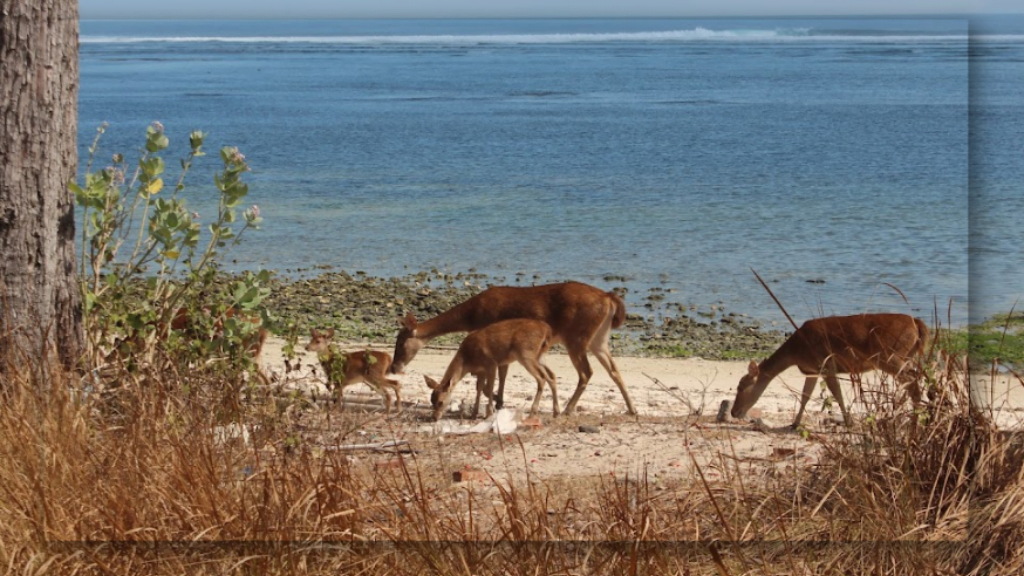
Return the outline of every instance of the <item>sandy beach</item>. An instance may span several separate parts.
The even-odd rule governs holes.
[[[552,417],[550,391],[545,391],[537,414],[540,425],[522,424],[536,391],[536,383],[517,363],[510,368],[504,401],[518,427],[513,433],[458,433],[483,422],[483,402],[478,420],[468,419],[475,393],[475,380],[468,377],[456,386],[451,407],[439,424],[426,418],[430,391],[424,383],[424,374],[440,380],[455,350],[426,348],[397,379],[401,382],[405,412],[383,417],[379,397],[363,384],[346,388],[344,405],[327,408],[335,413],[364,414],[363,424],[339,426],[316,441],[325,447],[392,440],[408,441],[421,464],[442,474],[478,468],[496,479],[576,477],[610,473],[635,477],[644,473],[657,481],[688,477],[698,462],[710,481],[737,469],[762,472],[768,468],[815,465],[823,452],[821,440],[845,432],[837,406],[826,412],[823,392],[817,391],[807,406],[803,423],[809,434],[803,435],[788,430],[797,409],[803,376],[793,367],[774,380],[750,414],[761,423],[731,419],[715,422],[721,401],[733,399],[738,381],[747,368],[747,361],[714,361],[702,359],[615,357],[639,416],[627,416],[622,396],[608,374],[592,359],[595,372],[572,417]],[[1019,428],[1024,420],[1024,385],[1006,374],[995,378],[977,378],[975,395],[993,408],[999,426]],[[325,399],[326,393],[315,355],[303,351],[301,370],[290,374],[286,384]],[[575,389],[577,376],[566,354],[549,353],[545,360],[558,377],[559,404],[563,406]],[[282,340],[271,338],[264,356],[265,369],[281,378],[283,374]],[[848,378],[842,380],[847,405],[855,415],[864,416],[867,409]],[[878,389],[878,374],[865,374],[862,382],[867,395]],[[355,456],[367,462],[386,462],[388,455]],[[344,350],[364,349],[364,345],[341,345]],[[391,351],[383,342],[370,348]]]

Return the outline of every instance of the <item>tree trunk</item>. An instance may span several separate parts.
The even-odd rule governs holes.
[[[0,354],[11,360],[9,346],[33,357],[55,350],[67,368],[76,364],[83,348],[81,299],[76,274],[74,199],[68,185],[75,177],[77,158],[78,34],[78,0],[0,0]]]

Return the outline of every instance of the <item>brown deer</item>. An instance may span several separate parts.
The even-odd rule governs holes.
[[[554,342],[564,344],[579,377],[576,390],[566,405],[563,414],[572,414],[593,373],[587,357],[588,351],[596,356],[617,385],[624,399],[629,414],[636,414],[624,382],[612,358],[609,347],[610,331],[622,325],[626,317],[625,304],[619,296],[582,283],[568,282],[530,287],[491,287],[432,319],[419,323],[411,313],[402,320],[396,342],[392,372],[399,374],[425,344],[434,338],[449,333],[475,331],[502,320],[524,318],[543,321],[551,327]],[[499,374],[502,384],[505,379]]]
[[[269,380],[262,370],[261,360],[262,352],[268,333],[259,314],[247,314],[235,307],[230,307],[210,322],[211,308],[203,306],[200,310],[205,317],[205,324],[211,328],[207,331],[202,328],[204,321],[195,318],[185,306],[175,310],[170,322],[152,321],[147,324],[152,331],[151,337],[160,340],[166,339],[169,329],[178,332],[189,340],[213,341],[224,337],[224,324],[227,319],[236,318],[241,322],[249,324],[252,329],[250,333],[241,338],[242,353],[252,358],[256,368],[256,377],[265,384],[269,384]],[[113,348],[105,357],[106,363],[129,357],[146,348],[146,340],[141,331],[135,330],[128,335],[117,339]],[[221,347],[220,352],[231,354],[237,352]]]
[[[234,318],[241,322],[250,324],[254,329],[252,333],[243,338],[242,343],[245,352],[251,356],[259,369],[262,352],[268,333],[259,314],[246,314],[235,307],[228,307],[221,315],[214,319],[213,326],[213,338],[223,337],[225,320]],[[197,323],[192,321],[187,308],[182,307],[177,309],[169,324],[171,329],[187,333],[191,337],[197,339],[210,339],[211,335],[204,335],[198,330]],[[201,310],[207,316],[211,314],[211,310],[205,307]]]
[[[554,416],[559,414],[555,374],[541,361],[542,355],[550,348],[553,338],[552,328],[542,321],[529,319],[512,319],[495,323],[470,333],[463,341],[440,383],[424,375],[427,385],[432,389],[431,400],[434,420],[438,420],[450,402],[453,388],[467,373],[477,376],[477,393],[472,417],[476,419],[479,409],[481,393],[486,393],[488,400],[486,415],[491,416],[494,382],[498,368],[507,368],[512,362],[519,362],[537,381],[538,387],[530,412],[534,413],[538,408],[545,384],[551,387]],[[499,388],[499,397],[503,395],[503,381]]]
[[[399,409],[401,412],[400,382],[385,377],[391,365],[391,356],[385,352],[368,350],[346,353],[340,351],[332,341],[335,332],[333,328],[321,333],[315,329],[311,329],[311,339],[306,347],[307,351],[316,352],[327,379],[327,388],[331,393],[341,397],[345,387],[363,382],[383,397],[386,415],[391,413],[391,400],[388,389],[394,392]]]
[[[880,370],[906,383],[914,405],[918,405],[921,398],[917,370],[909,364],[923,354],[928,338],[928,329],[921,320],[902,314],[879,314],[824,317],[807,321],[788,338],[775,353],[759,364],[752,361],[748,368],[748,374],[741,378],[731,412],[733,417],[742,418],[761,396],[772,379],[789,367],[795,366],[806,376],[798,413],[791,427],[797,429],[819,375],[823,376],[830,391],[837,401],[847,427],[851,422],[836,374],[858,374],[871,370]]]

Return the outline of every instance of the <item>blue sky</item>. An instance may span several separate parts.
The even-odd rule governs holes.
[[[86,19],[113,18],[375,18],[530,17],[694,17],[717,16],[776,16],[799,15],[816,16],[1019,13],[1024,10],[1024,2],[1016,0],[778,0],[767,2],[763,0],[634,0],[628,3],[605,0],[517,0],[513,2],[483,2],[475,0],[379,0],[358,2],[350,0],[179,0],[158,3],[133,0],[80,0],[80,16]]]

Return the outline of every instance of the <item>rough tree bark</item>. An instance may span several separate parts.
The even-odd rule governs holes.
[[[55,349],[68,368],[78,361],[83,341],[80,295],[76,275],[74,200],[67,184],[74,178],[77,164],[78,28],[78,0],[0,0],[0,355],[9,345],[32,355]]]

